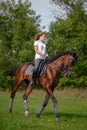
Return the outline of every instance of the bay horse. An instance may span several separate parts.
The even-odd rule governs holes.
[[[73,69],[78,57],[76,53],[67,52],[63,52],[65,53],[62,53],[52,58],[48,64],[47,63],[47,68],[45,74],[41,76],[37,79],[35,81],[35,85],[39,85],[38,84],[42,86],[46,92],[46,95],[43,103],[40,109],[37,114],[38,119],[39,118],[42,112],[45,108],[48,102],[49,98],[51,98],[53,102],[54,106],[54,111],[56,116],[56,120],[59,121],[60,118],[59,115],[57,100],[53,93],[54,89],[57,85],[58,84],[59,76],[60,73],[63,69],[63,72],[64,76],[69,77],[71,74],[73,70]],[[30,64],[31,63],[27,62],[23,64],[18,67],[16,71],[15,76],[14,86],[12,90],[10,100],[9,111],[12,112],[13,101],[15,96],[15,94],[18,88],[22,82],[22,81],[27,80],[29,83],[32,79],[32,76],[31,75],[27,75],[26,72],[27,69]],[[29,84],[28,84],[24,94],[23,96],[25,109],[25,115],[28,116],[29,109],[28,108],[28,103],[27,99],[33,88],[34,87],[30,87]]]

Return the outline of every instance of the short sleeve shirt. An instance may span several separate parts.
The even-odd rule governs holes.
[[[37,46],[39,51],[43,53],[46,53],[46,44],[40,41],[35,41],[34,44],[34,46]],[[45,56],[42,56],[36,53],[35,55],[35,59],[39,58],[40,59],[45,59]]]

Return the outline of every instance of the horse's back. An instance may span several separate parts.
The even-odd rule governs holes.
[[[25,71],[30,64],[31,63],[27,62],[22,64],[17,68],[16,73],[17,75],[17,73],[21,73],[25,72]]]

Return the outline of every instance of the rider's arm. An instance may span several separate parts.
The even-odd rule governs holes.
[[[38,50],[38,46],[34,46],[34,49],[37,54],[41,55],[42,56],[47,54],[44,54]]]

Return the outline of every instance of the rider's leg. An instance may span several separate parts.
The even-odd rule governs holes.
[[[41,62],[42,62],[42,59],[35,59],[35,70],[34,71],[32,79],[33,77],[34,79],[37,78],[38,74],[37,76],[37,72]]]
[[[42,61],[42,59],[35,59],[35,69],[32,76],[32,80],[30,81],[29,86],[33,87],[32,86],[34,85],[34,80],[37,78],[38,74],[37,76],[37,71],[39,66]]]

